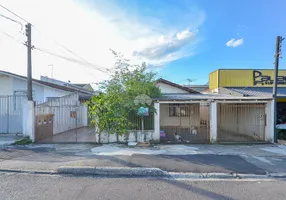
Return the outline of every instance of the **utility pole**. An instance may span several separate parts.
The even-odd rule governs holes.
[[[277,94],[278,76],[279,60],[281,57],[281,49],[282,41],[285,39],[281,37],[283,36],[277,36],[276,41],[276,45],[275,56],[274,76],[273,94],[274,108],[274,141],[276,144],[277,140],[277,132],[276,128],[277,118]]]
[[[25,25],[26,31],[27,40],[26,44],[27,48],[27,91],[28,101],[32,101],[33,100],[32,93],[32,52],[31,35],[31,24],[29,23]]]

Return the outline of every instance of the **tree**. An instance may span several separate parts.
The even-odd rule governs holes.
[[[160,89],[155,85],[156,81],[156,74],[148,69],[145,63],[138,65],[131,65],[128,60],[124,59],[122,55],[112,51],[116,58],[117,58],[114,69],[109,80],[104,81],[99,84],[100,94],[93,97],[89,102],[90,115],[92,116],[91,124],[95,126],[97,133],[101,134],[103,131],[110,134],[125,134],[129,128],[133,126],[132,122],[128,119],[129,113],[135,113],[140,106],[148,107],[151,114],[156,111],[153,105],[146,102],[138,101],[134,103],[135,98],[141,95],[142,96],[157,97],[161,95]]]

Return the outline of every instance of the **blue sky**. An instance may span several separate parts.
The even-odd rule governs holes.
[[[205,20],[198,28],[199,32],[198,36],[201,40],[194,51],[194,55],[186,57],[167,63],[159,73],[163,77],[177,82],[181,82],[188,78],[197,79],[196,84],[201,84],[207,82],[209,73],[219,68],[273,68],[273,58],[275,47],[275,39],[277,35],[286,36],[286,29],[284,25],[286,17],[285,6],[286,8],[286,1],[280,0],[269,1],[247,0],[232,0],[234,1],[224,0],[212,1],[208,0],[186,1],[175,1],[171,0],[167,1],[138,1],[130,6],[142,7],[141,15],[146,15],[150,14],[156,16],[155,8],[159,7],[163,14],[157,16],[162,17],[166,22],[176,27],[178,23],[184,24],[186,27],[193,25],[191,20],[180,18],[181,21],[177,23],[177,16],[174,19],[171,12],[174,7],[184,13],[188,11],[187,7],[195,6],[205,13]],[[244,43],[236,47],[227,47],[226,42],[233,38],[238,39],[243,38]],[[286,62],[282,59],[280,63],[281,68],[286,68]],[[145,10],[154,10],[150,13],[146,12]]]
[[[276,35],[286,36],[285,20],[286,16],[286,0],[165,0],[51,0],[47,1],[29,0],[25,1],[13,0],[2,0],[1,3],[35,25],[39,31],[33,30],[33,44],[38,47],[63,56],[79,59],[55,44],[54,39],[67,47],[77,54],[89,61],[92,65],[73,63],[33,50],[33,76],[38,79],[40,75],[51,76],[53,70],[53,77],[65,81],[69,80],[73,82],[98,82],[108,78],[107,74],[96,69],[112,68],[114,61],[109,49],[121,52],[134,63],[147,62],[163,78],[182,84],[188,83],[186,79],[196,79],[195,84],[203,84],[207,82],[209,73],[220,68],[273,68]],[[23,30],[19,32],[19,25],[0,17],[0,30],[14,37],[18,41],[9,40],[6,35],[0,34],[0,54],[5,56],[0,59],[0,69],[24,75],[26,74],[26,48],[18,43],[26,39],[23,34]],[[14,19],[14,16],[0,8],[0,13]],[[286,62],[283,58],[280,63],[280,69],[286,69]],[[17,59],[10,59],[16,55]]]

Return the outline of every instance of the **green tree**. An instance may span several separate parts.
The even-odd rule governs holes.
[[[95,126],[97,133],[101,134],[103,131],[113,135],[115,133],[120,135],[126,133],[128,129],[134,125],[128,119],[128,117],[131,112],[135,113],[139,107],[143,106],[149,108],[150,115],[156,111],[152,103],[150,104],[140,101],[134,103],[135,98],[141,95],[142,96],[157,97],[161,95],[160,89],[156,85],[156,74],[148,69],[145,63],[138,65],[131,65],[128,60],[124,59],[122,55],[112,51],[117,59],[109,80],[104,81],[99,84],[100,94],[93,97],[89,102],[89,106],[90,116],[92,117],[91,124]]]

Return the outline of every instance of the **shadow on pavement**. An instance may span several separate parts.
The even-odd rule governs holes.
[[[179,188],[181,188],[194,193],[201,195],[210,199],[217,200],[234,200],[233,198],[224,196],[225,195],[218,194],[211,191],[206,190],[201,188],[189,185],[183,182],[166,180],[160,180],[163,182],[170,184]]]

